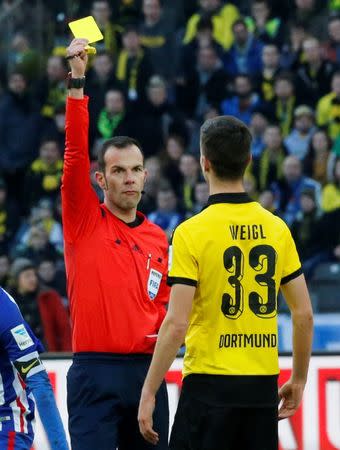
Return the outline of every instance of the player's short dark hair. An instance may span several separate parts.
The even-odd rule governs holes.
[[[120,149],[124,149],[130,146],[135,145],[141,151],[144,161],[144,155],[141,144],[135,139],[127,136],[116,136],[112,138],[105,141],[98,151],[97,157],[98,165],[99,170],[103,172],[105,171],[105,155],[108,149],[112,147],[115,147]]]
[[[209,161],[216,176],[221,179],[226,180],[236,180],[242,178],[250,159],[251,151],[250,147],[252,139],[251,134],[247,126],[241,121],[231,116],[219,116],[214,118],[206,120],[202,126],[200,134],[201,138],[201,145],[202,153]]]

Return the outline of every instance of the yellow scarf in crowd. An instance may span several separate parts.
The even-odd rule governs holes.
[[[143,50],[140,50],[135,58],[129,74],[127,72],[128,58],[128,54],[126,50],[122,50],[118,57],[116,73],[117,79],[121,81],[128,81],[128,86],[128,90],[132,90],[136,91],[137,87],[138,69],[144,55]],[[127,79],[128,76],[128,80]]]

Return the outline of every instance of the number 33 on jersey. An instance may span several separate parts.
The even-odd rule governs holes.
[[[225,373],[225,358],[228,358],[231,374],[278,374],[277,357],[277,296],[280,286],[301,274],[301,265],[294,243],[287,225],[280,219],[264,209],[245,194],[218,194],[210,197],[212,200],[202,212],[182,223],[175,231],[172,239],[171,262],[169,273],[169,284],[181,283],[197,287],[195,294],[186,341],[187,359],[184,363],[184,373],[206,373]],[[210,342],[205,349],[205,342]]]

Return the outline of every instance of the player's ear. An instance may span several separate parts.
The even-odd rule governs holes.
[[[203,155],[201,155],[200,158],[200,163],[202,170],[203,173],[208,172],[209,172],[211,165],[208,159]]]
[[[96,170],[95,175],[96,181],[99,186],[102,190],[107,190],[107,183],[103,172],[97,171]]]

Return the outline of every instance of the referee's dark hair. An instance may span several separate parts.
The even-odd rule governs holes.
[[[124,149],[130,146],[135,145],[140,151],[142,155],[144,161],[144,155],[141,144],[135,139],[127,136],[116,136],[112,138],[105,141],[98,151],[97,155],[98,167],[99,171],[105,172],[105,155],[108,149],[112,147],[115,147],[119,149]]]
[[[213,171],[218,178],[225,180],[236,180],[242,178],[251,156],[251,150],[250,148],[252,139],[251,134],[247,126],[241,121],[232,116],[219,116],[214,118],[206,120],[202,126],[200,134],[202,155],[211,163]]]

